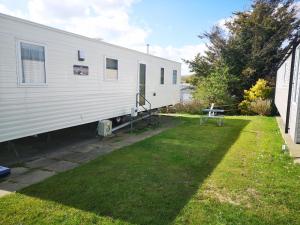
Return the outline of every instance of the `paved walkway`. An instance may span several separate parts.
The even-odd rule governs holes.
[[[169,128],[174,127],[177,123],[168,123],[159,128],[149,130],[139,134],[131,134],[127,132],[122,132],[115,134],[111,137],[107,137],[102,140],[98,139],[91,140],[78,144],[66,147],[60,150],[44,154],[34,159],[28,159],[19,167],[15,167],[11,169],[11,175],[5,178],[0,180],[0,197],[39,182],[58,173],[69,170],[94,159],[102,155],[107,154],[122,147],[127,146],[157,134]]]
[[[276,117],[277,122],[281,132],[282,136],[285,141],[286,145],[288,146],[288,150],[291,156],[292,157],[294,158],[294,162],[296,163],[300,163],[300,144],[295,144],[291,138],[291,136],[290,135],[285,133],[284,130],[284,126],[282,121],[280,117]]]

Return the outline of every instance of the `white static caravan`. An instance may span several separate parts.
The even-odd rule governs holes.
[[[283,123],[285,127],[285,133],[289,133],[294,143],[300,143],[300,105],[299,96],[300,82],[300,44],[299,40],[297,36],[291,44],[288,52],[282,61],[277,71],[276,83],[275,100],[275,104],[278,110]]]
[[[13,17],[0,14],[0,142],[6,141],[97,121],[118,117],[130,114],[132,109],[137,103],[136,94],[140,93],[150,102],[153,109],[178,103],[180,99],[180,82],[181,64],[176,62],[103,42],[99,40],[85,37]],[[140,104],[148,107],[147,103],[141,100]]]

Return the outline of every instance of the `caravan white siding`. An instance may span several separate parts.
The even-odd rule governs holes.
[[[284,123],[286,122],[287,110],[288,95],[290,79],[290,75],[291,69],[293,69],[293,77],[291,95],[290,113],[289,118],[289,123],[288,125],[289,129],[289,133],[292,139],[296,143],[300,143],[300,108],[299,101],[300,79],[300,46],[298,45],[296,49],[295,55],[295,59],[294,68],[291,67],[291,63],[292,53],[290,55],[277,71],[277,77],[275,97],[275,103],[277,108]]]
[[[281,66],[278,70],[277,73],[276,84],[275,99],[275,103],[277,108],[284,123],[285,123],[286,114],[288,97],[289,82],[291,69],[291,61],[292,55],[290,55],[287,59]]]
[[[179,63],[98,41],[22,20],[0,14],[0,142],[68,127],[123,115],[130,114],[131,108],[135,106],[139,83],[138,78],[139,62],[146,64],[146,97],[152,104],[152,108],[156,108],[177,103],[180,99],[180,75],[181,67]],[[20,50],[18,44],[20,40],[45,46],[46,68],[46,85],[29,85],[20,83],[21,72],[19,58]],[[113,58],[118,60],[118,80],[106,80],[104,75],[105,71],[105,57]],[[82,65],[89,67],[89,76],[73,75],[73,65]],[[165,68],[165,84],[160,86],[160,71],[161,67]],[[80,49],[86,54],[85,61],[78,61],[77,53]],[[178,75],[176,84],[172,83],[172,70],[177,70]]]
[[[300,139],[299,135],[298,135],[300,131],[299,128],[300,123],[299,118],[299,99],[300,71],[300,46],[296,47],[295,59],[294,74],[293,79],[292,90],[291,101],[290,116],[289,127],[289,131],[294,142],[296,143],[300,143]]]

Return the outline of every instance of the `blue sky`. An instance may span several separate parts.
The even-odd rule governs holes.
[[[219,21],[223,19],[231,16],[233,11],[249,9],[252,1],[246,0],[212,0],[208,1],[202,0],[175,1],[155,0],[145,0],[135,4],[132,8],[132,19],[138,23],[145,24],[150,27],[152,31],[147,40],[150,43],[166,46],[169,45],[180,46],[190,44],[196,44],[200,41],[197,35],[208,30]]]
[[[91,37],[101,38],[105,41],[142,51],[146,50],[146,44],[150,43],[150,53],[159,56],[175,60],[180,62],[182,58],[187,59],[192,59],[197,53],[205,51],[205,43],[196,36],[208,30],[215,24],[220,24],[230,17],[234,11],[245,10],[250,9],[251,1],[247,0],[213,0],[209,1],[201,0],[183,0],[179,1],[163,0],[0,0],[0,12],[76,33]],[[182,71],[183,75],[189,73],[187,65],[182,64]]]

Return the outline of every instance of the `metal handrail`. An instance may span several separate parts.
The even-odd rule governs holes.
[[[149,118],[150,118],[148,122],[148,124],[151,124],[152,123],[151,120],[153,114],[152,113],[152,104],[145,98],[146,97],[140,94],[141,93],[137,93],[136,96],[136,107],[138,108],[140,106],[144,109],[147,114],[147,115],[142,117],[142,119]],[[145,105],[140,105],[139,96],[143,98],[145,101]],[[149,109],[145,107],[146,103],[150,104],[149,105]],[[130,123],[131,125],[131,130],[132,128],[133,120],[131,119]],[[135,121],[137,120],[136,118]]]
[[[140,105],[139,104],[138,96],[139,98],[139,96],[143,98],[145,101],[146,102],[149,104],[150,109],[148,110],[151,110],[152,109],[152,105],[151,104],[145,97],[146,96],[144,96],[139,93],[137,93],[136,96],[136,106]],[[146,109],[142,104],[141,107],[146,110],[147,110],[149,109]]]

